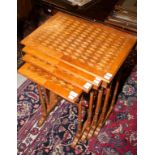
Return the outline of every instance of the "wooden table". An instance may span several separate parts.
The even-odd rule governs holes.
[[[40,97],[44,111],[39,125],[42,125],[50,111],[52,110],[56,103],[50,100],[50,95],[46,94],[47,90],[44,90],[45,97],[43,97],[40,87],[40,85],[78,106],[78,128],[77,133],[72,144],[72,147],[76,145],[79,139],[84,140],[98,134],[103,124],[111,112],[115,102],[119,83],[118,72],[136,42],[136,37],[132,35],[101,24],[84,20],[64,13],[59,12],[50,18],[42,25],[23,40],[21,44],[25,45],[23,50],[26,54],[22,59],[27,63],[19,69],[19,72],[39,84]],[[82,128],[82,103],[84,94],[89,94],[89,102],[88,107],[87,118]]]

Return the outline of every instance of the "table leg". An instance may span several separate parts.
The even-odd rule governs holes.
[[[116,99],[119,86],[119,79],[117,79],[116,84],[115,86],[113,95],[111,103],[108,111],[106,115],[105,114],[106,112],[103,108],[103,114],[98,123],[98,125],[94,133],[95,136],[97,136],[101,129],[101,128],[107,119],[111,112],[114,106]]]
[[[88,115],[86,128],[85,128],[81,138],[82,142],[83,141],[85,140],[89,132],[91,126],[92,118],[92,113],[94,98],[94,94],[93,90],[90,94],[89,104]]]
[[[48,91],[46,88],[43,88],[43,94],[44,92],[46,106],[47,106],[51,103],[49,103],[49,98],[47,90]]]
[[[51,91],[49,91],[49,104],[47,106],[47,112],[48,114],[54,109],[58,102],[58,96],[54,93]]]
[[[57,95],[54,93],[44,88],[43,87],[41,91],[41,87],[42,86],[38,85],[39,99],[40,97],[41,106],[42,110],[41,117],[38,122],[38,125],[39,127],[43,125],[43,124],[47,118],[48,114],[53,110],[56,105],[58,101],[57,99]],[[43,96],[44,93],[44,98]]]
[[[102,88],[101,90],[99,90],[97,101],[97,105],[95,110],[95,114],[93,118],[92,125],[91,123],[91,128],[88,134],[87,138],[90,139],[92,137],[97,124],[99,112],[100,110],[102,98],[103,90]]]
[[[81,99],[78,106],[78,125],[77,132],[73,141],[71,145],[71,147],[73,147],[74,148],[78,142],[82,132],[82,99]]]
[[[39,127],[42,126],[42,125],[46,119],[47,117],[47,108],[45,102],[43,98],[42,89],[41,91],[41,86],[39,85],[37,85],[38,87],[39,96],[41,104],[41,105],[42,110],[41,117],[38,122],[38,125]]]

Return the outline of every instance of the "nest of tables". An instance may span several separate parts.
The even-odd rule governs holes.
[[[54,108],[57,103],[57,95],[62,97],[74,104],[78,106],[78,129],[72,144],[73,148],[79,140],[83,140],[91,138],[94,135],[98,134],[102,126],[108,117],[112,110],[115,102],[119,85],[120,75],[120,70],[122,67],[125,60],[136,42],[136,38],[135,36],[98,23],[92,22],[60,12],[51,17],[43,24],[20,42],[25,46],[22,50],[26,53],[23,59],[26,63],[17,71],[38,84],[38,88],[42,109],[42,115],[38,123],[39,127],[43,124],[51,110]],[[82,123],[82,106],[87,107],[87,119]],[[85,94],[88,98],[88,103],[84,104]]]

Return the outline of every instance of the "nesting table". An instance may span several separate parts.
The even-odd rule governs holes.
[[[42,115],[38,123],[39,127],[43,124],[51,110],[57,105],[57,94],[78,107],[78,127],[77,132],[71,145],[74,147],[79,140],[83,140],[91,138],[94,135],[98,134],[102,126],[112,111],[116,98],[119,85],[120,70],[125,60],[136,42],[136,38],[135,36],[98,23],[92,22],[67,14],[60,12],[58,12],[28,36],[20,42],[25,46],[22,50],[26,53],[23,58],[25,64],[17,71],[38,84],[38,89],[42,110]],[[82,121],[82,106],[86,106],[87,110],[87,116],[86,120]],[[83,104],[85,94],[87,95],[89,100],[87,104]]]

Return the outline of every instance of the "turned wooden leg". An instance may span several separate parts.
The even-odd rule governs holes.
[[[43,88],[43,92],[45,97],[46,108],[49,104],[49,99],[48,92],[46,91],[49,91],[45,88]]]
[[[114,102],[115,103],[118,90],[119,86],[119,79],[117,79],[114,91],[112,99],[111,104],[108,111],[106,115],[105,114],[106,112],[103,108],[103,117],[101,118],[100,119],[97,127],[94,133],[95,136],[97,136],[101,129],[101,128],[107,119],[111,112],[114,106]],[[109,95],[108,96],[108,91],[107,94],[107,99]],[[109,93],[110,95],[110,92]]]
[[[39,127],[42,126],[42,125],[45,121],[46,120],[49,113],[53,110],[57,103],[57,95],[48,90],[44,88],[41,90],[41,88],[38,84],[38,90],[40,99],[41,105],[42,110],[41,117],[38,122],[38,125]],[[44,93],[44,98],[43,96]]]
[[[116,83],[116,85],[115,89],[114,94],[111,105],[107,114],[105,118],[105,119],[104,123],[106,121],[112,111],[114,107],[114,103],[115,105],[117,95],[120,82],[119,79]]]
[[[78,106],[78,125],[77,132],[73,141],[71,145],[71,147],[73,147],[74,148],[78,142],[82,132],[82,99],[81,99]]]
[[[51,90],[49,96],[50,94],[50,104],[52,104],[56,102],[57,102],[57,97],[58,97],[55,93],[54,94]]]
[[[105,117],[108,103],[109,101],[111,89],[111,84],[109,88],[107,88],[105,97],[104,102],[102,109],[102,111],[99,119],[97,125],[98,123],[96,130],[94,131],[99,132],[102,126],[102,123]],[[95,132],[94,134],[96,135]]]
[[[91,125],[91,128],[88,134],[87,138],[90,139],[92,137],[97,124],[99,112],[100,110],[102,98],[103,90],[99,90],[97,101],[97,105],[95,110],[95,114]]]
[[[47,117],[47,108],[44,100],[43,97],[40,85],[37,85],[38,87],[39,96],[41,104],[42,111],[40,120],[38,121],[38,125],[39,127],[43,125],[41,124],[43,124]]]
[[[54,108],[57,104],[58,102],[58,96],[56,94],[51,91],[47,92],[49,93],[49,104],[47,106],[47,113],[49,114]]]
[[[89,104],[88,115],[86,128],[85,128],[81,138],[82,142],[83,141],[85,140],[89,132],[91,124],[92,118],[92,113],[93,105],[94,97],[94,93],[93,90],[90,94]]]

